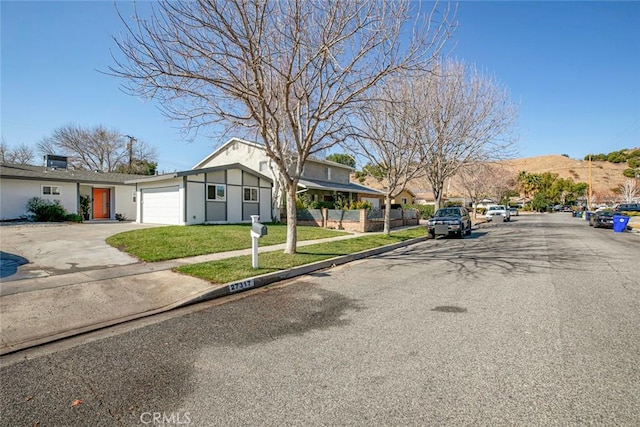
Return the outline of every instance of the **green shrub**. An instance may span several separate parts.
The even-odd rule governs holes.
[[[67,221],[80,223],[83,219],[82,215],[78,214],[68,214],[65,220]]]
[[[406,209],[415,209],[418,211],[420,219],[428,219],[434,215],[435,211],[435,206],[431,205],[413,204],[409,204],[402,206]]]
[[[65,208],[61,205],[59,200],[53,200],[43,199],[39,197],[34,197],[29,199],[26,205],[26,211],[34,215],[33,216],[34,221],[39,222],[58,222],[68,220],[69,215]]]

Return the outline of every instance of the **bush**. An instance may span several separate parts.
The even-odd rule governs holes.
[[[81,221],[82,223],[83,219],[82,215],[78,214],[68,214],[65,220],[67,221],[80,223]]]
[[[69,214],[61,204],[59,200],[53,200],[43,199],[39,197],[34,197],[29,199],[26,205],[26,210],[33,215],[35,222],[58,222],[68,220]]]
[[[418,211],[419,218],[422,219],[428,219],[432,217],[435,211],[435,206],[431,205],[411,204],[409,205],[404,205],[403,208],[408,209],[414,209]]]

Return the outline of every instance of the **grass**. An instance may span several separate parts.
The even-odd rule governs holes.
[[[426,237],[426,227],[417,227],[396,232],[392,232],[390,236],[378,235],[369,235],[345,240],[316,244],[299,248],[297,252],[292,255],[286,254],[281,251],[276,251],[259,254],[259,269],[253,269],[251,265],[252,261],[251,256],[242,256],[221,260],[183,266],[173,269],[178,272],[220,284],[232,282],[268,273],[276,272],[311,263],[399,242],[418,237]]]
[[[212,225],[172,226],[135,230],[117,234],[108,238],[107,243],[143,261],[152,262],[251,248],[251,239],[250,234],[251,224],[238,224],[236,225]],[[314,240],[345,235],[349,233],[315,227],[298,226],[297,234],[298,241]],[[260,239],[260,246],[264,246],[285,243],[286,239],[286,224],[267,224],[269,234]]]

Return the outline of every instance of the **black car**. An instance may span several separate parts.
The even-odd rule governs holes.
[[[590,215],[589,220],[589,225],[595,228],[608,228],[613,229],[613,215],[618,213],[611,211],[598,211],[600,212],[595,212]]]
[[[429,219],[428,226],[428,233],[430,238],[433,238],[437,235],[452,235],[458,238],[471,234],[471,221],[469,213],[467,209],[463,207],[448,207],[437,210],[432,218]]]
[[[613,209],[617,212],[626,212],[624,211],[631,212],[640,212],[640,203],[626,203],[622,204],[619,204]]]

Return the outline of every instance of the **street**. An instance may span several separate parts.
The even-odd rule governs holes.
[[[485,225],[463,240],[440,238],[237,296],[188,308],[167,316],[101,332],[71,345],[61,342],[23,355],[15,354],[1,358],[0,414],[2,426],[125,425],[264,426],[301,425],[640,425],[640,235],[592,228],[583,220],[559,213],[513,217],[512,222]]]

